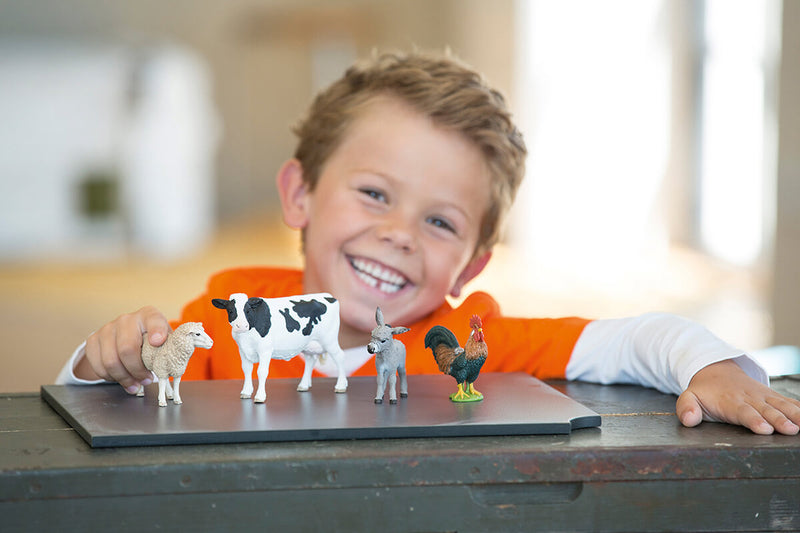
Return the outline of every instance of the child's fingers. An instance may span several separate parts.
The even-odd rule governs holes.
[[[102,370],[105,374],[104,379],[116,382],[123,386],[130,393],[135,393],[139,386],[139,381],[131,374],[123,361],[126,353],[130,353],[129,349],[120,348],[120,337],[121,332],[117,324],[111,324],[108,328],[104,327],[103,332],[99,337],[99,353]]]
[[[793,400],[777,395],[770,391],[762,398],[755,399],[750,398],[747,402],[742,403],[736,413],[734,423],[738,423],[750,429],[756,434],[770,434],[776,431],[781,434],[794,435],[800,431],[800,427],[792,420],[797,418],[800,413]]]
[[[154,346],[160,346],[165,340],[171,329],[169,323],[164,315],[154,307],[144,307],[137,312],[140,322],[142,333],[147,333],[150,344]]]
[[[800,433],[800,401],[780,396],[768,396],[765,401],[769,407],[762,412],[767,420],[778,432],[788,435],[794,435]]]
[[[88,362],[91,369],[97,378],[110,381],[111,377],[106,371],[102,364],[102,360],[100,344],[100,331],[98,331],[89,336],[86,341],[85,355],[84,360]]]
[[[765,435],[772,434],[776,429],[775,424],[780,422],[781,415],[775,409],[764,404],[760,410],[748,403],[743,403],[738,408],[733,422],[746,427],[757,434]]]
[[[694,427],[700,424],[703,418],[703,413],[702,408],[696,396],[690,391],[686,391],[678,397],[676,404],[676,413],[681,423],[687,427]]]
[[[116,370],[120,373],[114,377],[125,388],[130,391],[137,388],[143,381],[152,379],[152,375],[146,368],[141,358],[142,332],[139,318],[135,315],[123,315],[116,320],[116,350],[118,359],[123,368]],[[112,356],[109,360],[116,366]]]

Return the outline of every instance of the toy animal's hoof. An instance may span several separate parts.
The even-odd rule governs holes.
[[[298,385],[296,390],[299,392],[306,392],[310,390],[310,387],[302,386],[303,385]]]
[[[383,403],[383,399],[381,398],[375,398],[374,403],[377,404],[381,404]]]
[[[255,398],[254,401],[254,403],[265,403],[266,399],[267,398]]]
[[[167,402],[160,402],[158,403],[159,407],[165,407],[167,406]]]
[[[396,399],[390,399],[390,404],[397,404],[398,402],[398,400]]]
[[[240,399],[249,399],[251,398],[251,394],[240,393]]]
[[[408,397],[408,393],[400,393],[400,397],[402,398],[406,398]]]
[[[145,395],[143,390],[141,390],[136,393],[137,398],[138,397],[144,397]]]
[[[346,393],[347,389],[346,387],[344,388],[335,388],[335,393]]]
[[[183,403],[182,400],[178,399],[173,400],[174,404],[177,405],[181,405]]]

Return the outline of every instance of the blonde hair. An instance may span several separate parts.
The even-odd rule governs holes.
[[[349,68],[344,75],[317,96],[305,116],[294,130],[300,140],[294,155],[302,165],[305,184],[313,191],[326,161],[338,147],[362,106],[378,95],[394,96],[430,118],[439,126],[461,133],[478,147],[483,155],[491,176],[490,205],[482,220],[474,257],[492,249],[500,238],[503,222],[511,206],[522,179],[527,151],[521,134],[515,126],[502,95],[487,84],[480,75],[449,55],[435,56],[416,52],[408,54],[381,54]]]

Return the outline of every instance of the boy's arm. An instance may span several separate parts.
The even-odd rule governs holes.
[[[566,370],[566,378],[603,383],[634,383],[682,396],[676,407],[682,423],[689,426],[698,424],[702,418],[745,425],[755,432],[764,432],[763,422],[769,422],[780,432],[796,433],[800,417],[800,402],[786,398],[769,389],[767,373],[749,356],[724,342],[698,323],[670,314],[652,313],[637,317],[611,320],[597,320],[587,325],[576,344]],[[732,416],[733,412],[752,409],[768,416]],[[778,403],[778,416],[768,402]],[[747,408],[747,399],[760,398]],[[781,416],[786,417],[788,423],[782,421]]]
[[[78,346],[62,368],[55,381],[55,384],[62,385],[66,384],[73,385],[78,384],[82,385],[104,383],[103,379],[92,380],[82,379],[77,376],[75,372],[75,367],[85,356],[85,352],[86,342],[84,341]]]

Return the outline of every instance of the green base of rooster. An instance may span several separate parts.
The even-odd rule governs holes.
[[[450,400],[457,403],[463,403],[480,401],[484,398],[483,394],[476,390],[475,389],[472,383],[471,383],[466,386],[458,383],[458,391],[449,396]]]

